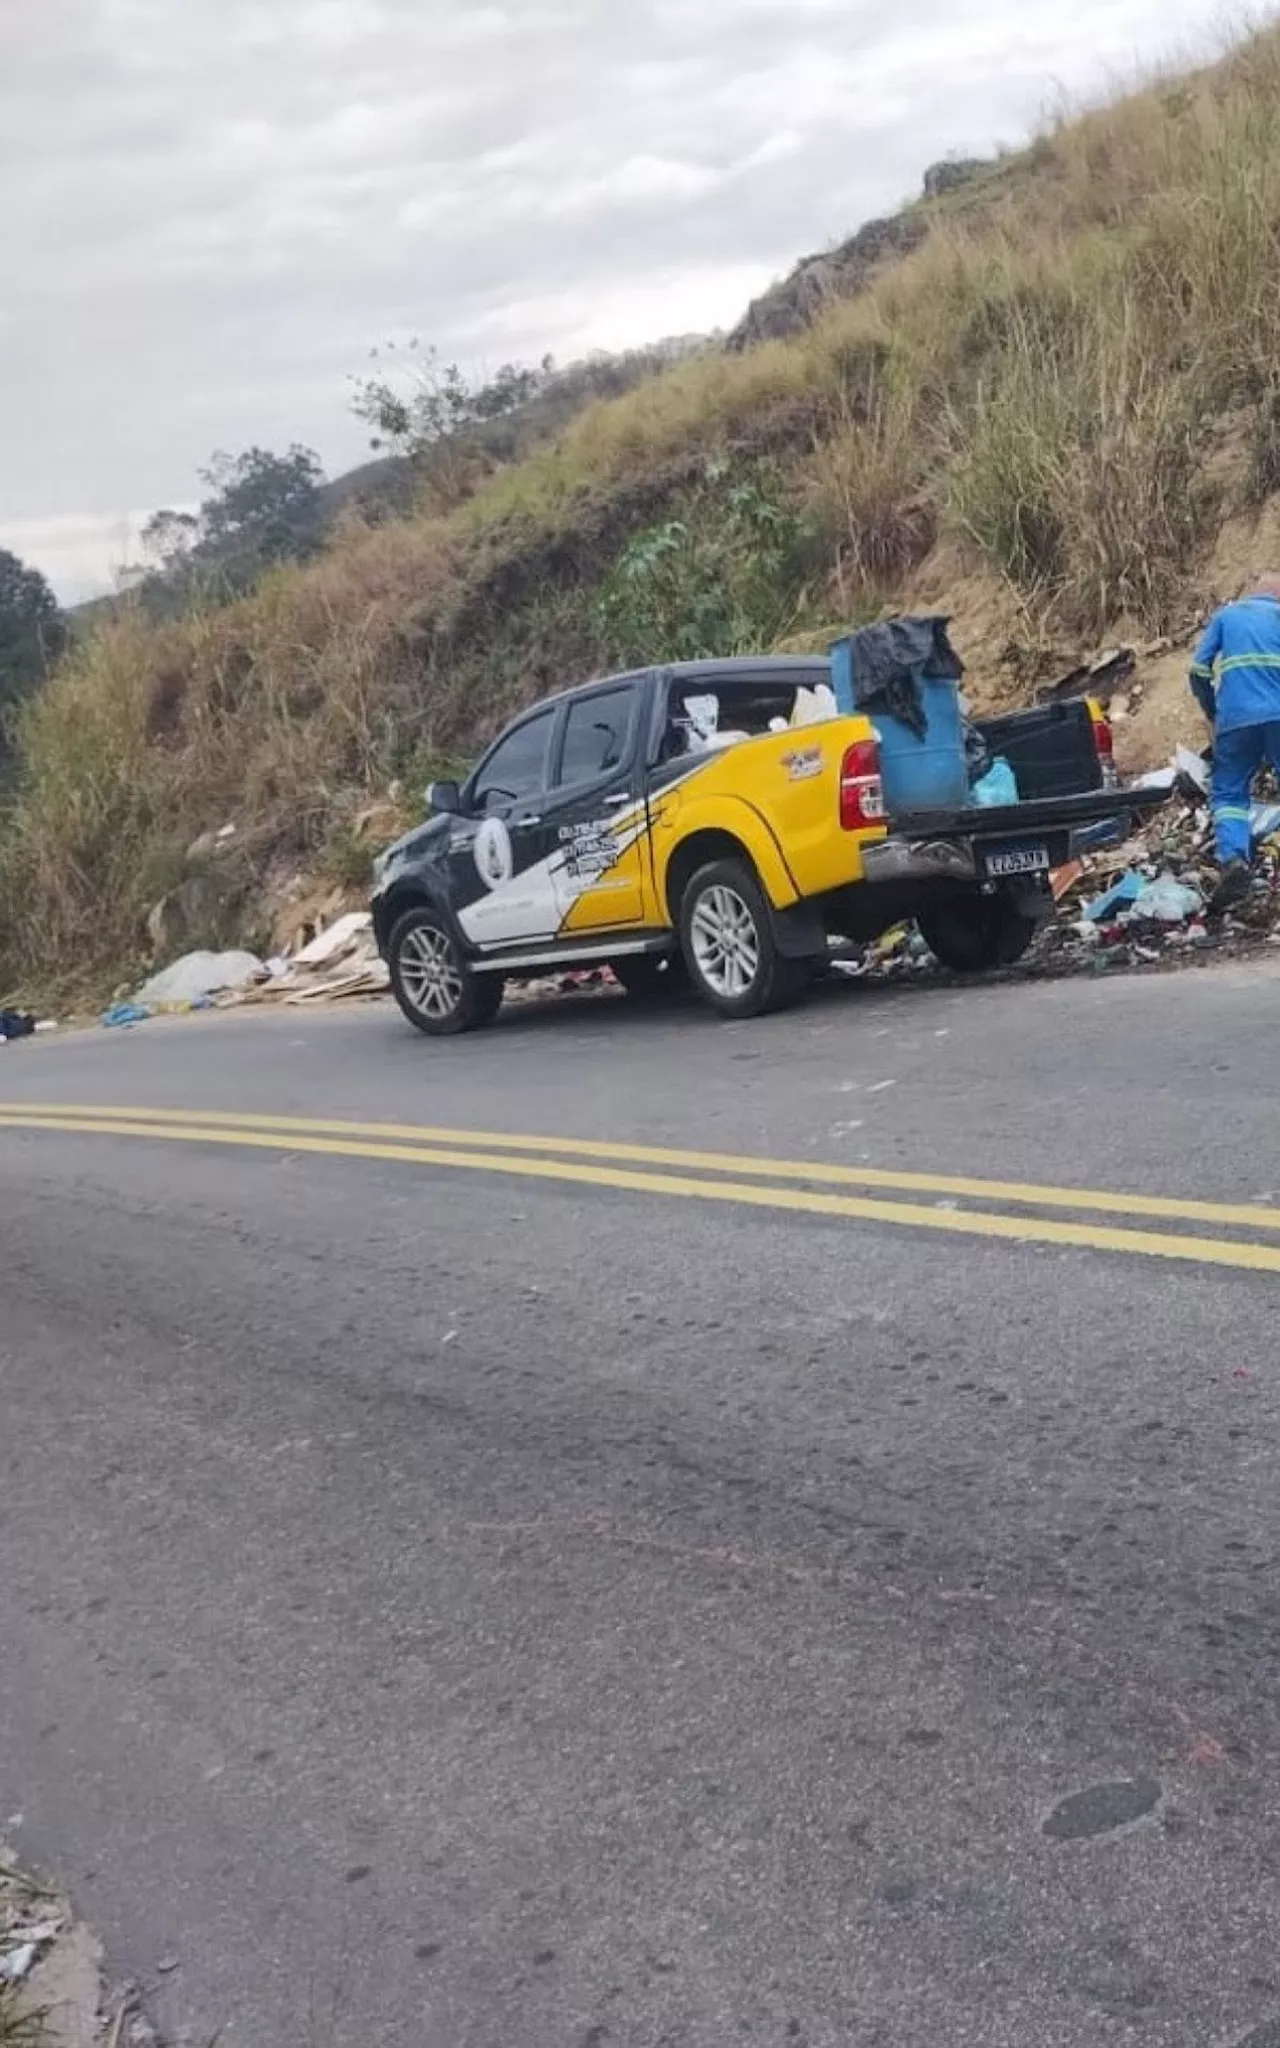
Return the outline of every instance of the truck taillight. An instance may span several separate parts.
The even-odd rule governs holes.
[[[885,811],[878,744],[874,738],[857,741],[847,749],[842,762],[840,780],[840,822],[843,829],[853,831],[879,825],[884,821]]]
[[[1112,726],[1100,704],[1091,699],[1088,703],[1097,755],[1101,766],[1104,787],[1113,788],[1118,780],[1114,757],[1114,738]]]

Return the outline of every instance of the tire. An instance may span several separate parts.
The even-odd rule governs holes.
[[[683,955],[693,988],[702,1000],[724,1017],[734,1019],[754,1017],[783,1007],[797,999],[811,980],[812,963],[786,958],[777,949],[770,908],[752,868],[744,861],[730,859],[713,862],[693,874],[680,904],[680,934]]]
[[[453,931],[440,914],[424,905],[407,911],[393,927],[387,951],[393,993],[406,1019],[426,1035],[436,1037],[457,1035],[493,1022],[501,1005],[505,986],[500,975],[476,975],[464,959]]]
[[[918,927],[928,946],[942,965],[960,973],[978,973],[1013,964],[1025,954],[1039,926],[1036,920],[1022,915],[1006,897],[974,895],[943,902],[918,916]]]
[[[677,953],[639,954],[621,956],[609,963],[612,974],[629,997],[638,1000],[658,1000],[684,991],[688,986],[688,971],[683,956]]]

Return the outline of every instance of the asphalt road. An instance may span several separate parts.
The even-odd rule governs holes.
[[[384,1008],[191,1020],[0,1049],[0,1810],[27,1856],[62,1875],[167,2029],[236,2048],[1072,2048],[1280,2045],[1280,1466],[1280,1175],[1275,1084],[1280,973],[1258,966],[1116,982],[834,993],[794,1016],[741,1026],[584,1000],[516,1013],[469,1042],[427,1045]]]

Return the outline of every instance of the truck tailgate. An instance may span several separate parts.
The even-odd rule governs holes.
[[[1035,802],[1104,788],[1104,778],[1090,707],[1084,699],[1077,699],[978,721],[978,728],[994,757],[1004,757],[1013,769],[1022,800]]]
[[[1100,821],[1140,815],[1159,809],[1170,800],[1171,790],[1137,789],[1114,791],[1092,790],[1073,795],[991,807],[973,805],[895,815],[890,824],[894,834],[907,838],[962,838],[971,839],[1035,837]]]

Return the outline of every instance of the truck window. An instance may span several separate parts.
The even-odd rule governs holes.
[[[552,707],[526,721],[500,741],[482,765],[470,794],[470,809],[478,813],[504,810],[511,804],[545,789],[547,785],[548,749],[555,713]]]
[[[567,713],[558,783],[564,787],[597,781],[626,760],[636,694],[634,683],[599,692],[572,702]]]

